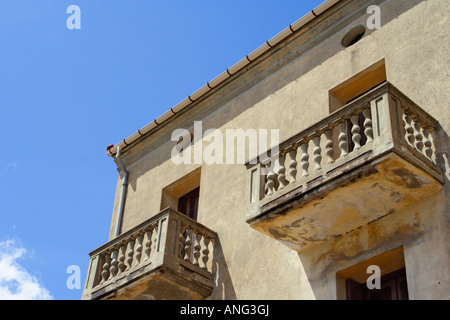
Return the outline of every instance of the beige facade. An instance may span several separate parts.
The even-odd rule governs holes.
[[[260,55],[206,92],[189,98],[192,102],[134,140],[121,145],[121,157],[128,173],[122,216],[118,218],[124,174],[117,157],[117,146],[110,150],[119,171],[109,242],[92,252],[83,299],[104,299],[346,299],[348,278],[363,284],[369,275],[366,271],[368,265],[379,265],[383,274],[405,268],[409,299],[441,299],[450,297],[449,213],[448,200],[450,185],[449,149],[450,115],[449,39],[448,30],[450,12],[447,0],[383,0],[374,1],[340,0],[305,23]],[[170,155],[177,142],[171,141],[171,134],[177,127],[193,131],[195,121],[202,121],[202,130],[217,128],[225,138],[227,129],[279,129],[280,159],[269,174],[260,174],[261,164],[174,164]],[[192,221],[177,212],[179,197],[200,186],[197,221]],[[365,26],[365,33],[359,41],[347,47],[340,43],[347,33],[358,25]],[[380,7],[381,29],[371,29],[367,27],[369,4]],[[119,238],[114,233],[118,219],[121,223]],[[203,141],[203,150],[211,143]]]

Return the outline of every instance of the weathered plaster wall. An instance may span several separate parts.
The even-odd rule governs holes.
[[[343,237],[315,247],[299,255],[301,259],[316,297],[323,299],[337,299],[336,278],[337,272],[372,257],[397,247],[403,246],[410,299],[438,299],[448,296],[449,271],[448,266],[448,255],[445,230],[441,228],[443,204],[442,193],[428,198],[422,202],[392,213],[379,220],[357,229]]]
[[[418,204],[392,214],[374,223],[356,230],[347,236],[317,247],[299,256],[296,252],[252,229],[245,223],[246,168],[241,164],[229,165],[202,165],[200,199],[198,221],[219,233],[220,246],[217,255],[217,274],[216,287],[211,298],[248,299],[336,299],[336,272],[361,260],[399,245],[404,246],[410,298],[441,298],[450,295],[448,244],[448,207],[445,195],[449,192],[448,179],[442,192]],[[443,167],[448,166],[448,133],[450,129],[449,98],[448,18],[450,14],[446,0],[421,1],[389,0],[381,3],[382,29],[370,31],[354,46],[344,49],[340,43],[343,36],[352,26],[365,23],[367,15],[360,17],[280,70],[230,101],[205,118],[194,118],[190,120],[203,120],[203,129],[218,128],[224,135],[227,128],[280,129],[281,141],[325,117],[329,111],[328,91],[355,74],[384,58],[386,63],[387,79],[440,122],[444,133],[439,137],[444,143],[444,154],[438,154]],[[169,155],[175,143],[170,141],[170,129],[163,138],[167,140],[150,153],[129,164],[129,186],[126,199],[122,230],[125,231],[159,212],[163,188],[196,169],[199,165],[173,165]],[[111,235],[115,225],[121,180],[119,176],[111,227]],[[213,96],[204,102],[204,108],[214,100]],[[331,20],[330,27],[341,22]]]

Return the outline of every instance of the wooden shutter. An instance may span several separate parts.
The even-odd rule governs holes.
[[[179,198],[178,205],[178,211],[183,214],[194,220],[197,220],[198,207],[199,195],[199,188],[197,188]]]
[[[347,300],[408,300],[408,293],[406,277],[406,272],[404,268],[398,270],[382,276],[381,279],[381,288],[368,290],[366,283],[361,284],[348,278],[346,284],[346,292]]]

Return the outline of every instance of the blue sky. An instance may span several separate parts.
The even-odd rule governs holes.
[[[106,146],[126,138],[181,101],[324,1],[262,0],[199,1],[103,0],[0,0],[0,135],[2,143],[0,162],[0,298],[40,299],[81,299],[82,289],[69,289],[65,283],[68,278],[67,267],[77,264],[81,271],[81,287],[85,280],[90,251],[107,242],[117,178],[116,167],[112,159],[106,156]],[[69,15],[65,9],[73,3],[81,8],[81,30],[69,30],[65,23]]]

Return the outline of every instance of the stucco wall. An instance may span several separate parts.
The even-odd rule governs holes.
[[[410,298],[442,298],[450,295],[448,244],[448,207],[445,195],[448,191],[449,174],[446,170],[446,184],[441,192],[414,206],[392,214],[347,236],[300,254],[250,228],[245,219],[247,177],[245,165],[225,165],[202,165],[198,221],[219,233],[219,249],[217,253],[217,282],[211,299],[336,299],[336,272],[376,254],[403,244]],[[361,40],[349,48],[343,48],[340,43],[343,36],[352,26],[365,23],[368,16],[363,15],[349,23],[331,18],[328,26],[342,29],[313,47],[281,69],[221,106],[204,118],[191,118],[203,121],[203,130],[217,127],[224,135],[227,128],[280,129],[280,141],[284,140],[329,115],[329,90],[352,76],[384,58],[388,80],[431,115],[439,120],[443,134],[439,137],[440,149],[447,153],[438,155],[440,165],[448,171],[448,135],[450,131],[449,98],[448,18],[450,14],[447,1],[390,0],[380,3],[382,26],[380,30],[369,30]],[[199,165],[174,165],[169,157],[174,144],[167,133],[161,139],[166,139],[150,153],[128,163],[129,181],[123,220],[122,231],[129,229],[159,212],[163,188],[196,169]],[[111,227],[111,236],[115,225],[121,180],[119,176]],[[215,94],[197,108],[207,108],[208,102],[220,97],[220,90]]]

